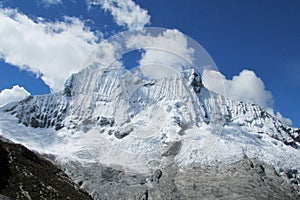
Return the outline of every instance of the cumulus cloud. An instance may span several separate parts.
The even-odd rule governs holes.
[[[265,86],[261,78],[257,77],[253,71],[248,70],[244,70],[230,80],[231,79],[227,79],[224,75],[217,71],[211,70],[204,70],[203,74],[203,78],[205,86],[209,89],[224,96],[229,99],[240,100],[244,101],[248,103],[254,103],[259,105],[271,114],[287,125],[291,125],[292,121],[288,118],[284,118],[279,112],[275,113],[273,109],[273,104],[274,102],[273,97],[270,91],[266,90]]]
[[[172,54],[177,57],[185,60],[188,62],[192,63],[194,59],[194,49],[188,46],[188,41],[184,34],[179,31],[175,29],[166,29],[163,33],[156,36],[145,34],[134,35],[129,38],[126,42],[128,47],[132,48],[136,48],[138,49],[142,47],[146,50],[140,62],[142,64],[155,61],[163,63],[172,64],[176,63],[170,58],[164,56],[160,56],[159,53],[163,53],[163,52],[167,53]]]
[[[12,102],[19,101],[29,96],[30,94],[29,92],[24,89],[25,88],[18,86],[20,85],[16,85],[9,89],[5,89],[0,92],[0,107]]]
[[[193,63],[195,50],[193,48],[189,47],[187,39],[184,34],[175,29],[168,29],[157,35],[143,34],[138,34],[132,35],[126,39],[126,46],[130,49],[143,49],[144,51],[141,58],[139,62],[140,67],[144,74],[150,75],[154,78],[160,78],[166,74],[170,75],[170,73],[180,71],[185,67],[189,65],[189,63]],[[155,76],[154,72],[158,72]]]
[[[106,11],[110,12],[112,15],[115,21],[119,26],[123,26],[128,28],[130,30],[142,29],[145,25],[150,24],[150,15],[148,15],[148,11],[144,9],[143,9],[133,1],[131,0],[90,0],[89,3],[91,5],[101,5],[102,8]]]
[[[65,17],[64,21],[49,22],[41,18],[31,19],[27,16],[13,9],[4,9],[0,8],[0,58],[4,60],[5,62],[19,67],[19,68],[28,70],[40,76],[45,83],[50,86],[51,89],[55,91],[61,90],[65,81],[72,73],[77,72],[80,68],[82,63],[92,50],[96,48],[99,37],[100,36],[88,29],[82,21],[77,18]]]
[[[248,70],[244,70],[238,75],[233,77],[232,80],[227,80],[225,76],[219,72],[211,70],[204,70],[203,75],[206,85],[209,89],[225,96],[230,99],[234,99],[241,100],[251,103],[255,103],[265,108],[272,107],[273,105],[273,97],[270,91],[267,91],[263,82],[253,71]],[[223,84],[214,84],[220,82]]]

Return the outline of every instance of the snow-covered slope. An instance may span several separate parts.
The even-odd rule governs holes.
[[[241,101],[226,100],[222,96],[209,91],[203,86],[201,79],[195,71],[191,70],[170,76],[170,77],[158,80],[144,80],[140,77],[130,73],[126,70],[122,68],[103,69],[99,68],[97,64],[94,64],[72,76],[66,81],[64,92],[40,96],[31,96],[22,101],[5,106],[2,110],[16,116],[25,126],[45,128],[54,127],[58,130],[64,127],[71,129],[82,130],[87,131],[89,128],[110,126],[115,128],[122,129],[126,126],[135,126],[141,120],[152,121],[159,116],[165,118],[164,120],[173,123],[174,127],[178,126],[182,128],[188,129],[194,126],[199,127],[203,123],[208,124],[210,123],[217,124],[222,127],[225,125],[231,126],[235,125],[242,127],[246,130],[253,131],[262,134],[266,134],[291,146],[297,148],[300,141],[300,130],[289,127],[284,124],[257,105],[245,103]],[[163,124],[161,120],[158,124]],[[163,114],[159,112],[163,110]]]
[[[105,69],[99,67],[96,62],[87,68],[71,76],[66,83],[64,92],[40,96],[32,96],[20,102],[12,103],[0,109],[0,131],[1,135],[13,141],[21,143],[38,152],[55,155],[58,162],[63,163],[75,161],[85,165],[89,163],[98,163],[127,171],[131,173],[141,173],[145,174],[168,165],[170,160],[179,166],[184,167],[197,163],[202,164],[232,163],[241,160],[246,156],[259,159],[277,168],[290,169],[299,169],[300,163],[299,145],[300,141],[300,130],[285,125],[257,105],[227,99],[206,89],[202,83],[201,77],[193,70],[188,70],[159,79],[148,80],[121,67]]]

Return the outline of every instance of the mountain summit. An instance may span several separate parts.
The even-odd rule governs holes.
[[[63,91],[41,96],[31,96],[22,101],[13,103],[0,108],[0,132],[2,136],[14,142],[21,143],[30,149],[50,158],[70,176],[81,188],[85,190],[95,199],[185,199],[202,197],[206,199],[229,198],[243,199],[247,197],[250,189],[260,195],[252,197],[260,199],[266,198],[293,199],[299,191],[299,170],[300,162],[299,145],[300,139],[299,130],[285,125],[257,105],[228,99],[207,89],[205,80],[201,75],[202,70],[216,70],[215,64],[203,47],[193,40],[176,30],[150,28],[146,30],[120,33],[102,42],[83,64],[85,68],[73,75],[67,80]],[[122,60],[123,55],[134,50],[142,50],[138,67],[129,68]],[[216,86],[222,86],[222,82],[215,82]],[[216,184],[224,185],[221,190]],[[253,182],[249,189],[247,182]],[[245,183],[239,186],[239,181]]]
[[[289,174],[290,182],[293,182],[293,191],[297,191],[299,176],[300,156],[299,152],[300,130],[285,125],[257,105],[228,99],[206,89],[198,72],[192,69],[181,71],[159,79],[148,79],[141,75],[140,71],[128,70],[122,67],[101,68],[98,63],[94,63],[68,79],[62,92],[39,96],[31,96],[20,102],[12,103],[1,108],[0,125],[1,135],[15,142],[19,142],[31,149],[46,155],[53,155],[57,164],[61,167],[84,189],[96,199],[138,196],[145,199],[162,197],[179,198],[197,197],[199,182],[195,181],[190,189],[183,187],[194,175],[205,176],[205,168],[209,167],[209,173],[216,173],[216,179],[224,179],[226,169],[233,170],[237,165],[239,172],[230,172],[243,174],[241,179],[248,179],[247,173],[255,173],[268,179],[280,180],[278,173]],[[296,192],[281,194],[277,187],[275,197],[282,198],[295,196]],[[217,194],[230,197],[230,192],[221,190],[210,193],[213,200]],[[268,183],[264,189],[268,192],[272,187]],[[221,166],[222,170],[218,172],[214,171]],[[160,187],[166,186],[166,191]]]

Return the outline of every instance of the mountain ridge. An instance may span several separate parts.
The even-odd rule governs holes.
[[[64,91],[46,95],[29,97],[22,101],[10,104],[0,108],[0,134],[5,137],[15,142],[19,142],[40,153],[54,155],[55,161],[74,181],[78,183],[96,199],[103,197],[100,185],[108,178],[114,182],[116,178],[125,176],[124,181],[140,181],[138,177],[142,177],[142,184],[151,185],[151,176],[160,176],[159,169],[163,175],[170,170],[175,174],[189,169],[193,166],[212,166],[235,165],[246,157],[275,168],[276,172],[283,171],[296,170],[291,179],[297,189],[298,186],[300,159],[299,151],[300,129],[290,127],[284,124],[257,105],[228,99],[206,89],[198,72],[194,70],[187,70],[159,79],[145,79],[136,71],[129,71],[121,67],[102,69],[95,63],[78,73],[71,76],[66,82]],[[91,174],[104,170],[103,174],[98,177],[91,176]],[[109,190],[116,190],[116,184],[112,183]],[[144,197],[151,193],[143,191]],[[108,169],[112,174],[106,174]]]
[[[90,92],[85,94],[85,92],[90,90],[86,88],[94,88],[91,90],[99,92],[101,93],[92,101],[105,102],[111,102],[112,95],[112,91],[118,87],[116,79],[121,78],[122,71],[116,70],[116,73],[107,77],[102,75],[92,78],[96,73],[92,70],[85,69],[83,75],[84,76],[79,76],[81,72],[75,75],[72,75],[66,82],[64,91],[52,94],[39,96],[31,96],[17,103],[11,103],[10,105],[4,106],[4,111],[16,116],[19,120],[19,123],[36,128],[48,128],[55,127],[56,131],[67,125],[64,121],[70,110],[70,107],[82,107],[78,105],[84,102],[82,101],[93,102],[86,100],[86,96],[93,96]],[[242,101],[224,99],[222,96],[209,91],[205,88],[199,75],[192,71],[189,78],[196,76],[189,83],[200,100],[202,104],[204,112],[204,116],[201,120],[208,122],[209,121],[208,112],[210,105],[205,103],[207,96],[215,98],[216,102],[215,105],[221,105],[219,109],[223,118],[225,118],[227,124],[231,123],[236,125],[248,127],[260,133],[264,133],[268,134],[273,138],[283,142],[295,148],[299,148],[300,140],[300,129],[287,126],[256,104],[250,103],[246,103]],[[92,86],[88,85],[83,88],[75,88],[77,84],[74,84],[76,78],[80,79],[83,77],[88,77],[85,79],[99,79],[100,82]],[[97,115],[98,120],[92,119],[99,124],[107,123],[111,124],[116,122],[108,122],[106,117]],[[85,97],[79,100],[72,100],[72,97],[76,96],[75,93],[79,93]],[[152,81],[147,82],[142,84],[142,86],[149,86],[156,84]],[[70,105],[72,101],[81,101],[74,105]],[[100,87],[103,85],[110,85],[111,88]],[[79,110],[77,115],[81,115],[84,111]],[[264,124],[269,124],[270,126],[265,129]],[[83,123],[87,123],[88,119],[83,119]],[[94,105],[87,105],[86,107],[92,106],[97,107]],[[107,83],[112,80],[113,84]],[[90,115],[85,118],[91,118],[91,113]],[[108,73],[106,69],[103,74]],[[89,75],[85,72],[88,71]]]

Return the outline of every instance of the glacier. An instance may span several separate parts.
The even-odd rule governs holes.
[[[255,157],[278,168],[295,168],[300,166],[299,145],[300,138],[298,129],[286,126],[257,105],[227,99],[206,89],[202,82],[200,75],[194,70],[189,70],[160,79],[146,80],[135,74],[123,68],[102,69],[98,67],[96,63],[70,77],[66,83],[64,91],[58,93],[39,96],[32,96],[20,102],[12,103],[1,108],[1,135],[16,142],[20,142],[32,149],[47,154],[52,154],[62,159],[71,158],[79,160],[91,160],[110,166],[117,166],[132,172],[146,173],[165,164],[166,152],[173,148],[174,161],[181,166],[205,162],[209,164],[224,162],[229,163],[238,161],[244,156]]]

